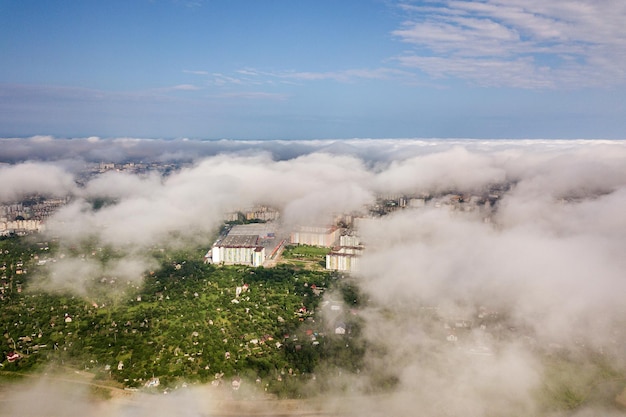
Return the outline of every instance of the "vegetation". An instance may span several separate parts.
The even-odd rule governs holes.
[[[362,335],[364,324],[359,312],[369,303],[354,280],[326,271],[281,264],[272,269],[241,266],[215,266],[201,263],[203,250],[153,251],[160,268],[146,274],[140,286],[116,281],[110,277],[98,277],[89,282],[87,295],[80,296],[71,292],[37,285],[45,276],[53,259],[60,258],[60,250],[54,242],[37,242],[17,237],[0,239],[0,383],[18,380],[27,373],[50,367],[84,370],[97,376],[92,394],[96,398],[108,398],[107,386],[142,387],[153,378],[159,377],[161,390],[194,382],[230,385],[235,377],[254,382],[264,391],[283,397],[299,398],[324,393],[350,391],[349,378],[328,378],[337,375],[366,375],[370,380],[360,386],[375,392],[391,389],[400,382],[392,370],[368,370],[364,358],[385,356],[384,347],[366,343]],[[570,353],[536,352],[544,361],[543,381],[536,395],[543,410],[549,413],[576,409],[586,405],[611,404],[624,388],[626,373],[602,355],[591,353],[577,356]],[[69,257],[90,256],[105,265],[123,256],[113,248],[89,247],[95,242],[86,242],[86,247],[63,249]],[[432,334],[442,331],[442,318],[428,310],[417,309],[410,319]],[[285,249],[287,261],[309,258],[318,261],[327,251],[322,248],[299,246]],[[494,316],[490,327],[506,329],[504,316]],[[499,340],[505,340],[507,332],[493,334]],[[8,361],[16,351],[21,359]]]
[[[323,270],[326,265],[326,255],[330,252],[329,248],[305,245],[292,245],[286,247],[282,253],[283,263],[304,269]]]
[[[236,266],[218,267],[202,263],[200,251],[167,252],[155,251],[161,264],[159,269],[146,275],[142,286],[136,287],[104,277],[89,282],[89,295],[81,297],[70,292],[51,292],[42,290],[26,279],[35,273],[44,276],[47,265],[37,265],[44,257],[55,258],[48,245],[31,243],[21,238],[3,239],[0,265],[4,265],[3,297],[0,315],[3,337],[0,349],[4,373],[32,371],[51,362],[94,372],[102,380],[115,380],[129,387],[140,387],[153,377],[159,377],[163,389],[181,382],[228,381],[236,375],[265,382],[268,391],[283,395],[304,395],[296,392],[303,384],[295,383],[309,380],[321,361],[329,360],[333,368],[357,369],[364,352],[362,344],[358,342],[358,323],[354,320],[344,320],[335,315],[329,321],[323,318],[321,301],[325,291],[339,286],[338,277],[325,271],[297,270],[284,264],[271,269]],[[121,255],[109,248],[92,248],[84,252],[104,263]],[[343,329],[349,325],[347,334],[335,335],[335,327],[340,321]],[[13,351],[22,357],[14,363],[4,359]],[[71,247],[71,256],[78,256],[82,251]]]
[[[626,380],[626,375],[623,371],[619,371],[608,363],[606,357],[590,353],[585,357],[574,357],[564,354],[547,356],[544,361],[544,377],[539,396],[541,403],[547,411],[568,410],[573,410],[583,405],[600,405],[611,404],[624,388]]]

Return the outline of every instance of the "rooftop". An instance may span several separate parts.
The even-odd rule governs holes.
[[[219,242],[216,243],[216,246],[225,247],[257,247],[258,235],[232,235],[230,234]]]
[[[275,231],[275,224],[270,222],[266,223],[256,223],[239,225],[235,225],[229,230],[228,237],[232,236],[251,235],[262,236],[266,235]]]

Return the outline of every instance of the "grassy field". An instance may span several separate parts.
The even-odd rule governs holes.
[[[295,246],[288,246],[284,249],[280,262],[300,269],[321,270],[325,269],[326,255],[330,252],[329,248],[304,245],[297,245]]]

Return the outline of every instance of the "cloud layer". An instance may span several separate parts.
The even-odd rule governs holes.
[[[48,221],[48,231],[69,245],[91,238],[124,254],[104,267],[81,263],[77,280],[105,273],[136,281],[154,263],[145,255],[152,247],[191,241],[209,245],[226,211],[258,204],[273,205],[282,211],[285,224],[329,222],[334,214],[362,211],[380,195],[426,196],[431,199],[424,208],[404,210],[364,222],[359,231],[367,246],[356,280],[370,302],[362,312],[367,342],[378,348],[368,356],[368,368],[360,375],[345,376],[360,396],[364,380],[382,370],[397,376],[397,388],[381,398],[360,398],[357,403],[344,400],[364,415],[400,415],[422,410],[425,415],[511,415],[532,415],[541,409],[536,400],[545,373],[544,354],[562,348],[575,352],[601,352],[616,367],[626,366],[623,354],[625,311],[623,307],[626,231],[626,141],[487,141],[389,140],[285,142],[251,142],[153,141],[133,139],[30,139],[22,142],[24,154],[1,152],[5,161],[21,161],[0,170],[9,186],[1,197],[6,200],[35,192],[71,193],[72,201]],[[71,146],[84,161],[102,161],[109,154],[120,160],[173,160],[162,155],[174,155],[185,164],[167,176],[111,172],[88,179],[80,186],[72,183],[74,165],[68,164],[63,152]],[[490,204],[451,210],[450,193],[489,199]],[[50,161],[22,162],[37,144],[46,147]],[[77,260],[70,257],[57,265],[57,277],[64,277],[64,268],[76,269]],[[92,205],[93,199],[106,199],[112,203],[95,210]],[[329,401],[325,409],[335,413],[343,407]],[[483,320],[479,314],[500,316],[496,321]],[[489,196],[495,184],[501,188],[499,196]],[[458,323],[471,322],[470,329],[455,328]]]

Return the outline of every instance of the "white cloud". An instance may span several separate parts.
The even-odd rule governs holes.
[[[538,68],[532,58],[523,58],[512,60],[480,58],[425,56],[405,56],[398,59],[401,64],[410,67],[418,68],[422,71],[436,78],[457,77],[471,81],[481,86],[511,87],[524,88],[554,88],[554,82],[552,74],[548,68]]]
[[[358,210],[378,193],[429,193],[436,199],[451,191],[484,195],[490,183],[508,184],[493,213],[489,207],[452,211],[432,205],[419,209],[408,209],[364,222],[360,232],[367,245],[357,281],[368,303],[359,311],[368,345],[372,346],[360,375],[342,375],[358,395],[370,376],[382,370],[397,377],[397,386],[384,396],[363,396],[353,403],[348,399],[337,400],[358,415],[409,415],[417,409],[427,415],[506,415],[513,409],[521,415],[541,415],[535,394],[542,388],[545,353],[554,342],[574,352],[584,343],[584,349],[601,349],[608,363],[623,367],[624,317],[626,222],[626,141],[388,140],[237,142],[163,141],[122,138],[115,140],[68,140],[57,144],[81,149],[81,153],[93,153],[103,146],[116,152],[143,151],[154,158],[158,150],[187,153],[209,145],[210,155],[166,177],[110,173],[91,179],[49,223],[51,232],[69,246],[88,237],[115,248],[120,256],[106,263],[67,257],[52,266],[51,285],[85,291],[84,283],[104,275],[135,283],[155,262],[145,256],[150,250],[179,240],[201,242],[208,248],[225,211],[260,202],[278,207],[286,224],[324,221],[335,212]],[[474,321],[459,344],[448,344],[445,323],[466,317]],[[62,191],[68,177],[29,163],[31,173],[57,181]],[[486,320],[487,332],[479,326],[479,306],[504,316],[506,324]],[[87,201],[96,197],[110,197],[116,203],[94,210]],[[39,142],[35,139],[24,142],[35,149],[56,144],[57,140]],[[424,306],[437,311],[438,320],[424,320]],[[331,400],[322,404],[329,414],[339,414]],[[485,213],[493,215],[491,224],[482,221]],[[274,159],[270,151],[291,156]]]
[[[352,69],[335,71],[321,72],[297,72],[299,71],[288,72],[290,71],[273,73],[271,75],[277,78],[305,81],[332,80],[339,82],[352,82],[364,79],[385,79],[396,78],[400,76],[406,76],[409,74],[404,71],[385,67],[372,69]]]
[[[257,99],[276,100],[281,101],[288,100],[289,96],[285,94],[264,92],[262,91],[243,91],[241,92],[237,92],[225,93],[217,95],[217,97],[226,98],[231,98],[252,99],[256,100]]]
[[[171,90],[190,91],[195,91],[200,89],[200,87],[190,84],[181,84],[171,87]]]
[[[265,71],[253,68],[246,68],[238,70],[232,75],[221,73],[210,73],[202,71],[186,71],[184,72],[208,76],[210,84],[220,87],[234,85],[238,86],[255,85],[295,84],[300,82],[331,81],[343,83],[351,83],[364,80],[413,79],[411,72],[396,68],[386,67],[379,67],[377,68],[359,68],[331,71],[298,71],[294,70],[272,71]]]
[[[183,70],[183,73],[191,74],[196,75],[201,75],[206,76],[211,74],[207,71],[199,70]]]
[[[414,50],[398,58],[402,65],[419,69],[433,76],[448,76],[471,80],[481,85],[508,86],[525,88],[576,87],[621,84],[626,82],[626,28],[623,23],[626,18],[626,4],[613,0],[597,1],[587,0],[575,2],[564,0],[553,1],[487,0],[483,1],[444,1],[440,7],[422,7],[403,4],[401,8],[411,16],[400,28],[392,32],[398,39],[414,46]]]
[[[74,181],[73,176],[62,168],[51,164],[41,164],[28,162],[23,164],[0,167],[0,202],[8,202],[17,201],[24,197],[36,194],[63,197],[73,192],[76,188]],[[47,139],[42,142],[41,137],[37,137],[34,142],[40,144],[48,141]]]

